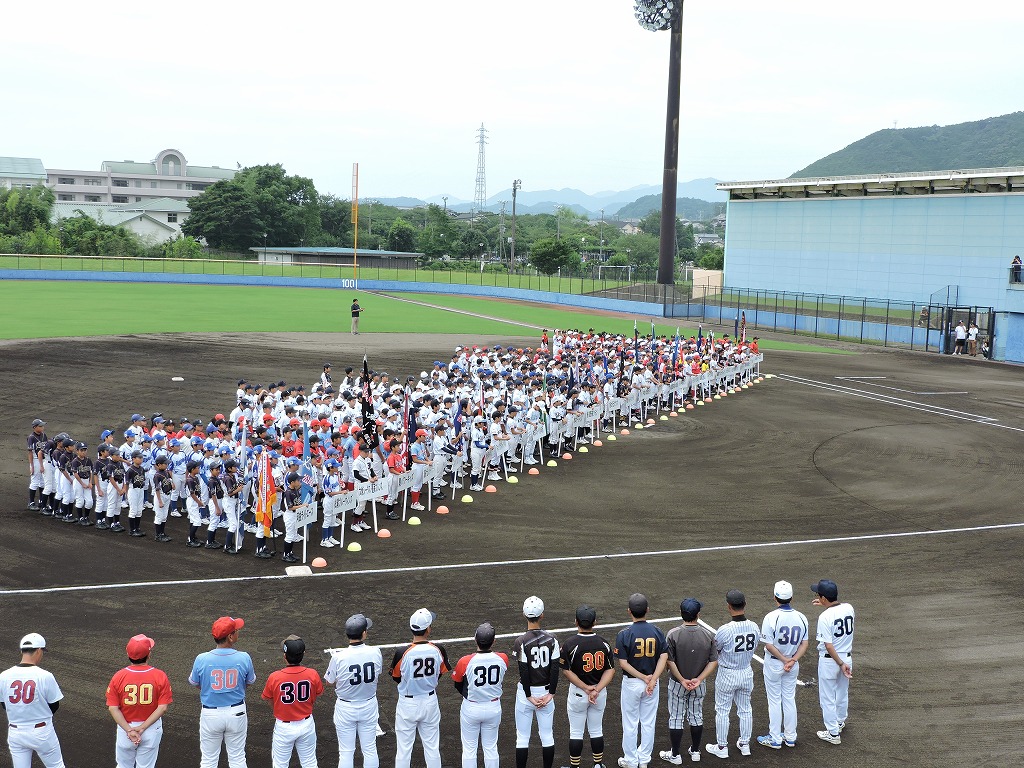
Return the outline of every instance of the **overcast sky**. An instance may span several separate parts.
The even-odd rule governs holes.
[[[473,199],[477,154],[474,131],[484,122],[489,132],[486,185],[491,196],[520,178],[526,190],[571,187],[590,193],[661,182],[669,34],[643,31],[634,20],[632,0],[444,0],[307,0],[289,3],[178,0],[169,4],[118,1],[57,3],[7,3],[3,15],[6,74],[1,92],[0,155],[40,157],[48,168],[97,169],[103,160],[149,161],[163,148],[179,148],[190,163],[228,167],[281,162],[289,172],[312,177],[320,191],[351,197],[352,163],[360,164],[360,197],[447,195]],[[724,180],[780,178],[878,129],[963,122],[1021,110],[1024,83],[1019,53],[1024,4],[1003,0],[957,3],[947,0],[783,0],[686,0],[684,16],[680,180],[712,176]]]

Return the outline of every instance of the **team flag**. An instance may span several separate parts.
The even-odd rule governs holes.
[[[255,517],[257,524],[263,525],[266,537],[271,535],[271,526],[273,522],[273,507],[276,502],[276,488],[272,474],[271,460],[268,453],[264,452],[258,461],[258,468],[259,490],[256,507]]]
[[[745,343],[746,339],[746,326],[745,311],[743,311],[741,321],[739,334],[740,338],[739,343]]]
[[[639,338],[637,322],[638,321],[634,320],[634,353],[638,355]]]
[[[680,341],[680,334],[678,326],[675,335],[672,354],[672,367],[674,372],[678,372],[678,361]]]
[[[362,401],[363,433],[368,447],[371,451],[379,445],[379,439],[374,418],[374,411],[372,401],[371,382],[367,356],[364,352],[362,386]]]
[[[702,352],[703,343],[703,339],[702,324],[699,324],[697,339],[697,352],[700,353]]]

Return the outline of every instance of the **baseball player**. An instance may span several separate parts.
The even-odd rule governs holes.
[[[90,512],[93,506],[93,482],[94,478],[93,463],[87,454],[87,445],[83,442],[79,442],[74,445],[75,454],[67,466],[73,482],[74,515],[69,521],[84,526],[92,525],[90,519]]]
[[[142,633],[129,639],[126,650],[130,665],[115,673],[106,690],[106,703],[112,718],[118,726],[115,749],[116,768],[155,768],[163,733],[162,717],[172,702],[172,690],[166,674],[147,662],[156,642]]]
[[[206,492],[206,487],[200,475],[202,466],[201,462],[189,460],[186,466],[186,474],[184,484],[184,488],[182,492],[189,523],[189,532],[186,546],[192,548],[202,547],[203,543],[198,539],[198,532],[202,522],[202,510],[206,507],[206,502],[203,497]]]
[[[283,562],[290,563],[298,562],[299,558],[293,553],[293,547],[296,542],[302,541],[303,537],[297,531],[297,520],[295,508],[301,505],[301,476],[295,472],[290,472],[285,479],[287,487],[283,495],[283,511],[282,515],[285,528]]]
[[[217,619],[212,626],[212,634],[217,646],[213,650],[198,654],[189,677],[189,684],[199,688],[202,707],[200,725],[201,768],[218,768],[222,743],[226,749],[229,768],[246,768],[245,750],[248,721],[245,704],[246,689],[256,678],[250,654],[235,649],[239,631],[244,625],[243,619],[224,616]]]
[[[671,630],[667,636],[669,677],[668,690],[669,728],[671,749],[658,753],[662,760],[680,766],[683,760],[680,751],[685,725],[689,721],[691,743],[687,750],[690,760],[696,762],[700,761],[703,727],[703,701],[706,694],[706,679],[716,670],[718,655],[713,634],[698,623],[702,602],[691,597],[680,602],[680,612],[683,623]]]
[[[816,637],[819,654],[818,672],[819,700],[822,710],[825,729],[817,732],[818,739],[837,745],[841,743],[840,733],[845,729],[848,712],[849,682],[853,675],[852,665],[855,613],[851,605],[839,602],[837,585],[834,581],[823,579],[812,585],[811,589],[816,595],[811,604],[825,607],[817,622]]]
[[[281,643],[287,666],[283,669],[274,672],[269,676],[261,697],[273,703],[273,712],[276,719],[272,740],[272,768],[288,768],[293,748],[296,753],[302,768],[317,768],[316,747],[317,742],[315,723],[312,716],[315,699],[325,691],[319,675],[315,670],[302,665],[305,649],[305,642],[298,635],[291,634]]]
[[[39,666],[46,648],[46,640],[37,633],[30,633],[20,640],[21,662],[0,673],[0,699],[9,721],[8,742],[14,768],[30,768],[34,752],[46,768],[64,768],[60,745],[52,723],[53,714],[57,711],[63,695],[52,673]]]
[[[424,607],[411,614],[409,625],[413,635],[412,643],[397,649],[391,667],[391,674],[398,684],[398,700],[395,719],[396,749],[395,768],[409,768],[412,750],[417,731],[420,736],[427,768],[440,768],[439,734],[440,714],[436,693],[436,689],[440,676],[450,670],[446,652],[443,646],[430,642],[431,626],[437,615]]]
[[[765,616],[762,622],[761,639],[765,646],[764,668],[763,672],[769,712],[769,733],[756,739],[760,745],[774,749],[781,749],[782,745],[795,747],[797,737],[797,711],[795,699],[796,684],[799,672],[799,660],[808,648],[808,622],[805,616],[791,607],[790,603],[793,596],[793,587],[788,581],[778,581],[774,587],[774,597],[779,607]]]
[[[523,612],[528,624],[527,632],[517,638],[512,652],[518,666],[520,683],[517,687],[515,710],[516,736],[516,768],[526,768],[534,716],[536,717],[542,752],[543,768],[551,768],[554,757],[554,741],[553,730],[554,698],[560,673],[559,668],[560,647],[553,635],[541,629],[545,603],[538,596],[531,596],[524,601]]]
[[[379,715],[377,688],[382,670],[382,655],[379,649],[366,644],[367,633],[374,623],[362,614],[355,614],[346,620],[345,631],[349,646],[333,654],[323,681],[335,686],[337,700],[335,705],[334,720],[339,746],[339,768],[353,768],[357,734],[363,758],[363,768],[380,768],[376,742],[376,732]]]
[[[483,623],[477,629],[474,636],[477,646],[477,652],[461,657],[453,672],[452,679],[456,689],[463,697],[460,713],[461,738],[462,742],[462,768],[476,768],[478,745],[483,747],[484,768],[498,768],[499,758],[497,744],[499,727],[501,719],[501,698],[503,680],[508,668],[507,654],[491,652],[495,637],[495,630],[491,624]]]
[[[339,540],[333,537],[333,529],[340,524],[334,510],[339,496],[345,492],[344,483],[341,479],[339,462],[334,459],[329,459],[324,465],[326,472],[322,480],[323,498],[323,518],[321,547],[331,548],[340,544]]]
[[[622,741],[623,756],[618,761],[619,768],[636,768],[649,764],[653,751],[656,722],[660,693],[660,677],[667,666],[667,652],[666,639],[661,630],[647,622],[648,600],[643,594],[635,593],[628,599],[628,612],[633,624],[617,633],[615,652],[623,675],[620,703],[623,736]]]
[[[719,627],[715,635],[715,643],[718,653],[718,667],[715,684],[716,734],[717,743],[706,744],[706,751],[720,758],[728,758],[728,742],[729,716],[731,708],[735,704],[739,722],[739,738],[736,745],[741,755],[750,756],[750,739],[752,732],[752,712],[750,699],[753,688],[753,673],[751,663],[760,635],[758,625],[745,617],[746,599],[741,591],[733,589],[726,594],[727,607],[731,618],[730,622]]]
[[[168,466],[168,457],[164,454],[155,456],[154,463],[155,470],[152,480],[152,495],[154,511],[155,529],[155,540],[159,542],[169,542],[173,539],[165,534],[165,527],[171,502],[171,495],[174,489],[174,485]]]
[[[409,452],[411,457],[413,477],[413,484],[410,489],[412,501],[410,509],[416,511],[422,511],[426,509],[419,501],[425,473],[432,464],[427,440],[428,432],[424,429],[418,429],[415,433],[415,439],[410,446]]]
[[[576,611],[576,624],[578,631],[574,637],[568,639],[561,649],[559,662],[563,674],[570,683],[566,707],[569,721],[569,751],[571,768],[579,768],[582,758],[584,730],[589,732],[594,768],[602,767],[604,749],[603,718],[607,700],[607,687],[614,678],[613,653],[611,646],[604,638],[596,634],[593,628],[597,619],[596,611],[588,605],[580,605]]]
[[[46,422],[36,418],[32,423],[32,430],[27,438],[27,448],[29,456],[29,472],[30,478],[28,511],[39,511],[41,507],[40,503],[35,499],[38,490],[40,499],[45,505],[44,488],[43,450],[47,439],[44,429]]]
[[[136,450],[130,454],[131,462],[126,471],[125,480],[129,510],[128,514],[129,522],[129,535],[135,537],[145,537],[146,533],[141,530],[141,518],[143,513],[145,490],[147,486],[146,471],[143,464],[144,457],[142,451]]]
[[[236,474],[238,465],[236,460],[229,459],[224,462],[219,481],[223,488],[224,496],[220,499],[222,515],[226,518],[227,525],[226,542],[223,551],[229,554],[235,554],[240,551],[240,535],[239,531],[240,519],[240,496],[244,487]]]

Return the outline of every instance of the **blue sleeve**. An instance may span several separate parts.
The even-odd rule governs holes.
[[[627,630],[621,630],[616,637],[616,644],[615,648],[616,652],[616,656],[620,661],[624,660],[628,660],[628,654],[629,650],[627,638],[628,634]]]
[[[198,656],[195,661],[191,672],[189,676],[189,683],[194,686],[199,686],[202,669],[200,662],[201,656]]]
[[[246,668],[245,683],[247,685],[254,683],[256,679],[253,663],[250,655],[246,653],[244,656],[244,664]]]

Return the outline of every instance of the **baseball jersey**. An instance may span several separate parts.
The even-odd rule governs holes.
[[[838,654],[848,654],[852,653],[854,633],[854,622],[855,612],[851,605],[844,603],[840,603],[826,609],[818,618],[816,636],[818,642],[817,649],[823,654],[827,653],[824,643],[831,643]]]
[[[33,431],[27,436],[27,450],[31,453],[33,458],[37,457],[40,451],[42,451],[47,441],[46,433],[38,434]]]
[[[324,692],[323,684],[318,673],[314,670],[300,665],[289,665],[283,669],[273,672],[268,678],[262,694],[262,698],[273,702],[273,712],[276,719],[286,722],[303,720],[312,715],[315,699]]]
[[[718,629],[715,636],[715,644],[718,651],[719,668],[730,669],[744,669],[750,666],[760,636],[759,629],[756,623],[742,616],[738,616]]]
[[[800,612],[787,605],[784,605],[766,615],[762,622],[761,633],[761,640],[767,645],[773,645],[783,656],[792,657],[796,653],[800,646],[808,637],[808,623],[806,617]]]
[[[620,630],[616,638],[615,657],[621,661],[625,661],[642,675],[650,675],[654,673],[661,655],[667,653],[666,639],[661,630],[645,621],[634,621],[630,626]],[[627,673],[623,672],[624,676],[629,677]]]
[[[398,694],[405,696],[421,696],[435,692],[440,676],[450,670],[447,655],[443,646],[425,641],[417,641],[397,649],[391,667],[391,675],[398,683]]]
[[[146,484],[146,476],[144,468],[133,464],[127,467],[125,479],[130,487],[139,488],[145,488]]]
[[[378,683],[382,670],[382,655],[380,649],[360,642],[351,644],[347,647],[334,653],[323,678],[327,683],[335,685],[337,699],[348,702],[369,700],[376,696]]]
[[[129,723],[146,721],[160,705],[168,705],[172,703],[172,691],[167,675],[161,670],[147,664],[133,664],[115,673],[106,690],[106,703],[108,707],[114,706],[119,708],[125,718]]]
[[[592,632],[579,633],[568,639],[561,649],[559,663],[561,668],[572,671],[585,685],[598,685],[606,670],[613,668],[612,660],[613,652],[609,643],[602,637]]]
[[[253,683],[256,679],[253,664],[249,654],[232,648],[217,648],[197,656],[189,677],[189,683],[200,688],[200,698],[203,706],[217,708],[237,705],[244,702],[246,686]]]
[[[689,680],[697,678],[710,662],[716,662],[718,658],[718,651],[711,631],[699,625],[682,624],[670,630],[666,638],[669,661],[673,662],[683,678]]]
[[[15,725],[33,725],[39,722],[48,722],[53,718],[49,704],[61,701],[63,695],[52,673],[35,665],[27,664],[18,664],[0,673],[0,700],[4,705],[9,723]]]
[[[283,509],[286,511],[293,509],[301,504],[301,489],[293,489],[289,487],[283,492]]]
[[[505,653],[485,652],[475,652],[462,657],[458,662],[451,677],[456,688],[467,701],[478,703],[496,701],[501,697],[503,680],[508,668],[508,657]]]
[[[555,694],[559,673],[558,661],[560,654],[560,647],[554,636],[542,629],[532,629],[517,638],[513,648],[513,655],[519,665],[521,686],[527,697],[531,695],[530,687],[543,687],[551,694]]]

